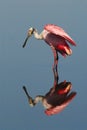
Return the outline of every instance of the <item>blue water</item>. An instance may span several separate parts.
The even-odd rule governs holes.
[[[33,1],[26,0],[22,1],[18,0],[13,1],[11,0],[6,1],[2,0],[0,2],[0,129],[3,130],[19,130],[17,129],[26,130],[28,129],[33,130],[39,129],[44,130],[50,129],[59,130],[78,130],[87,129],[87,88],[86,84],[87,78],[87,62],[86,58],[87,46],[86,41],[87,43],[87,35],[86,37],[87,31],[86,27],[87,21],[87,0],[81,1],[78,0],[76,1],[69,0],[63,1],[64,0],[58,1],[55,0],[50,2],[50,0],[46,1],[42,1],[38,0],[37,1],[31,0]],[[38,29],[39,33],[42,31],[43,27],[46,23],[53,23],[58,25],[64,28],[69,35],[76,41],[77,45],[76,47],[71,47],[73,51],[72,56],[64,58],[59,54],[59,67],[58,65],[59,70],[60,82],[64,80],[72,82],[73,90],[77,91],[77,96],[69,105],[64,111],[59,114],[49,117],[44,114],[44,109],[41,104],[39,104],[33,108],[29,107],[27,99],[22,89],[22,85],[26,85],[30,93],[34,97],[38,94],[44,94],[52,87],[53,83],[53,75],[52,70],[53,56],[50,47],[46,45],[44,41],[38,41],[32,37],[24,50],[22,46],[26,36],[28,28],[32,26]]]

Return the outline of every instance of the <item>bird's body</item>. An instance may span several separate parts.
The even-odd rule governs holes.
[[[71,55],[72,51],[69,47],[65,40],[65,39],[60,36],[56,36],[56,35],[51,33],[47,33],[47,32],[45,29],[43,32],[43,36],[44,40],[49,46],[53,47],[56,51],[60,53],[64,56],[69,55]]]
[[[58,57],[58,53],[56,52],[58,52],[64,56],[69,55],[73,54],[72,53],[72,51],[67,42],[71,43],[70,44],[75,46],[76,44],[72,38],[61,28],[55,25],[51,24],[48,24],[44,26],[44,29],[39,35],[36,29],[34,28],[30,28],[28,31],[28,35],[23,45],[24,48],[29,37],[33,34],[34,34],[35,38],[39,40],[44,40],[51,48],[53,52],[54,58],[54,64],[53,68],[56,68],[57,71]]]
[[[44,29],[42,33],[43,38],[49,45],[54,47],[56,51],[60,52],[63,56],[67,55],[71,55],[72,53],[72,51],[66,41],[67,41],[72,45],[77,45],[75,43],[67,33],[61,28],[55,25],[52,24],[48,24],[44,26]]]

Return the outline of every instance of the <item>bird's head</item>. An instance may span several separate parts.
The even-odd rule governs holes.
[[[29,39],[30,35],[31,37],[33,33],[34,33],[35,29],[31,27],[32,28],[29,28],[27,35],[27,36],[24,42],[23,47],[24,48],[26,44],[28,39]]]
[[[35,30],[35,29],[31,27],[30,29],[29,27],[28,33],[29,38],[33,33]]]

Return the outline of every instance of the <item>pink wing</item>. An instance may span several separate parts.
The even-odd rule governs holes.
[[[58,106],[48,109],[45,110],[45,115],[46,113],[49,117],[51,115],[60,113],[72,100],[76,95],[76,92],[72,92],[65,101],[64,103],[59,106]]]
[[[76,46],[76,44],[72,38],[65,32],[62,28],[52,24],[48,24],[44,26],[44,29],[56,35],[58,35],[62,37],[70,43],[75,46]]]

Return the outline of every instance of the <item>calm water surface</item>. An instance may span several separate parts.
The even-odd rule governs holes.
[[[49,129],[60,130],[78,130],[87,129],[87,87],[86,83],[87,79],[87,62],[86,58],[87,52],[87,35],[86,37],[87,31],[86,27],[87,21],[87,1],[85,0],[81,1],[77,0],[78,1],[67,0],[64,2],[63,0],[59,1],[53,0],[55,1],[42,1],[38,0],[36,1],[32,0],[27,0],[23,1],[17,0],[14,1],[10,0],[6,1],[2,0],[0,2],[0,130],[19,130],[17,129],[25,130],[34,130],[38,129],[45,130]],[[59,64],[59,68],[60,82],[64,80],[72,82],[73,90],[77,91],[77,96],[69,105],[64,111],[59,114],[55,115],[49,117],[44,114],[44,110],[41,104],[39,104],[33,108],[29,106],[26,98],[22,89],[22,86],[25,85],[29,88],[28,89],[33,97],[40,93],[43,95],[52,87],[53,83],[52,65],[53,61],[53,56],[50,48],[42,41],[38,41],[32,37],[28,43],[25,49],[22,48],[22,45],[26,36],[28,28],[32,26],[37,28],[40,32],[46,23],[53,23],[58,25],[64,28],[69,35],[76,41],[77,45],[76,47],[72,47],[73,53],[71,57],[63,58],[60,54]]]

